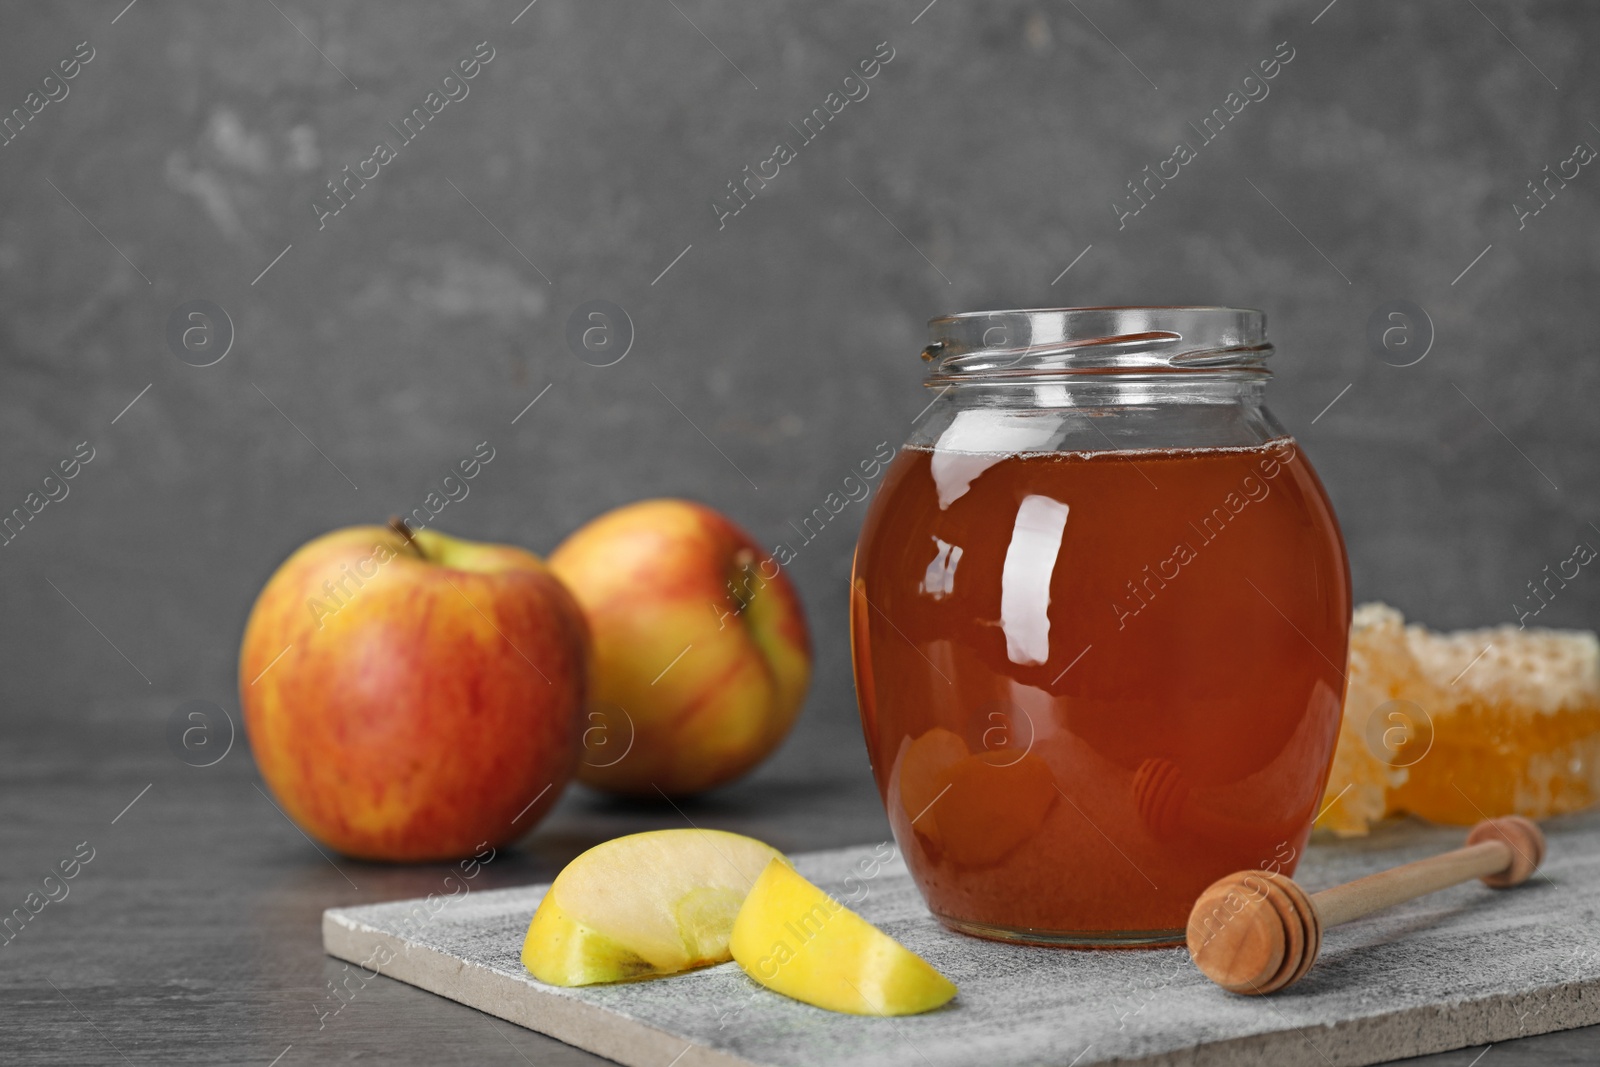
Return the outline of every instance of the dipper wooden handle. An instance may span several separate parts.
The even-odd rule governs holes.
[[[1219,880],[1203,892],[1192,910],[1187,929],[1187,945],[1195,964],[1208,978],[1229,991],[1244,994],[1269,994],[1296,982],[1310,969],[1318,954],[1324,929],[1476,877],[1495,888],[1513,887],[1528,879],[1544,860],[1545,837],[1532,821],[1516,815],[1483,821],[1472,829],[1463,848],[1384,871],[1309,896],[1289,877],[1264,871],[1242,871]]]

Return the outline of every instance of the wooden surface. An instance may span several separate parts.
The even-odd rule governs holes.
[[[213,768],[186,767],[167,750],[163,732],[173,704],[165,699],[89,701],[57,716],[49,692],[11,694],[26,715],[0,734],[0,894],[7,909],[19,906],[47,870],[87,839],[97,851],[62,902],[49,904],[0,955],[0,1061],[69,1067],[238,1064],[253,1067],[341,1064],[595,1067],[606,1060],[389,978],[361,980],[354,967],[323,954],[319,923],[324,909],[417,897],[443,889],[444,866],[395,867],[324,859],[263,797],[242,743]],[[791,853],[883,838],[888,830],[861,752],[859,727],[829,729],[826,716],[804,718],[794,742],[752,780],[682,807],[620,804],[576,790],[516,849],[499,856],[474,879],[474,892],[546,881],[577,853],[602,839],[637,830],[698,824],[756,835]],[[1497,1043],[1477,1067],[1577,1067],[1600,1061],[1600,1026]],[[1163,1011],[1158,992],[1127,987],[1130,1029]],[[1415,1062],[1423,1067],[1467,1067],[1488,1041]],[[1334,931],[1323,963],[1342,967],[1339,954],[1361,928],[1354,924]],[[1584,959],[1576,953],[1544,969],[1553,982],[1574,975]],[[1563,920],[1571,927],[1593,925],[1593,910],[1574,901]],[[1376,843],[1391,845],[1413,838],[1416,827],[1381,831]],[[329,983],[355,988],[334,1015]],[[1540,1029],[1556,1000],[1529,1014],[1529,1031]],[[1416,943],[1386,945],[1374,934],[1379,954],[1411,952]],[[1449,847],[1460,839],[1458,830],[1437,834],[1433,847]],[[1335,842],[1315,847],[1332,857],[1353,849]],[[92,677],[97,669],[86,648],[80,672]],[[1392,995],[1386,988],[1367,995],[1375,1002]]]
[[[902,864],[888,865],[870,881],[858,910],[957,981],[962,994],[943,1010],[892,1021],[828,1013],[770,993],[729,964],[669,979],[574,989],[547,987],[528,976],[518,960],[523,934],[544,886],[468,893],[430,907],[417,900],[328,911],[322,927],[330,953],[637,1067],[683,1064],[831,1065],[950,1064],[1373,1064],[1401,1054],[1437,1052],[1600,1021],[1600,928],[1585,916],[1600,897],[1593,875],[1600,858],[1600,819],[1590,817],[1553,830],[1545,876],[1516,890],[1496,891],[1471,881],[1328,931],[1321,964],[1294,988],[1270,999],[1236,997],[1212,986],[1189,964],[1185,951],[1079,952],[997,944],[947,932],[928,915]],[[1313,890],[1439,853],[1441,836],[1459,843],[1460,831],[1429,831],[1370,847],[1310,851],[1297,878]],[[794,856],[801,871],[838,896],[846,895],[845,876],[866,868],[876,846]]]

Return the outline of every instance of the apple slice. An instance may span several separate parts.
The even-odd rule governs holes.
[[[675,973],[729,960],[729,935],[743,900],[765,867],[782,855],[764,843],[745,836],[716,830],[674,829],[633,834],[607,841],[581,854],[559,873],[532,918],[522,951],[522,963],[535,978],[552,985],[578,986]]]
[[[978,868],[998,863],[1039,832],[1058,795],[1051,769],[1040,757],[1025,753],[1019,756],[1006,749],[972,753],[944,770],[938,781],[940,793],[950,793],[922,821],[934,824],[946,857],[960,867]]]
[[[780,860],[769,862],[746,898],[733,925],[730,947],[733,957],[753,980],[788,997],[837,1012],[886,1016],[914,1014],[942,1006],[957,994],[956,987],[923,959],[840,904]]]
[[[940,843],[939,825],[931,809],[951,785],[943,779],[950,769],[969,756],[969,748],[960,736],[942,727],[934,727],[909,743],[898,767],[900,797],[905,814],[913,830],[935,845]]]

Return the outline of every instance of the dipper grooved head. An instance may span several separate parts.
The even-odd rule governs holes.
[[[1191,912],[1187,930],[1187,946],[1197,967],[1215,983],[1232,992],[1249,995],[1272,993],[1297,981],[1311,968],[1321,947],[1321,921],[1307,894],[1289,877],[1263,871],[1241,871],[1219,880],[1202,893]]]
[[[1136,809],[1144,825],[1160,840],[1168,840],[1178,835],[1182,830],[1184,809],[1187,802],[1189,790],[1181,770],[1171,761],[1158,756],[1143,761],[1134,774],[1133,787]]]

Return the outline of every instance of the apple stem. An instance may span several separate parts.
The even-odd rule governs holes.
[[[421,548],[416,542],[413,534],[403,518],[396,516],[391,516],[387,524],[405,539],[406,546],[420,557],[424,557]]]

